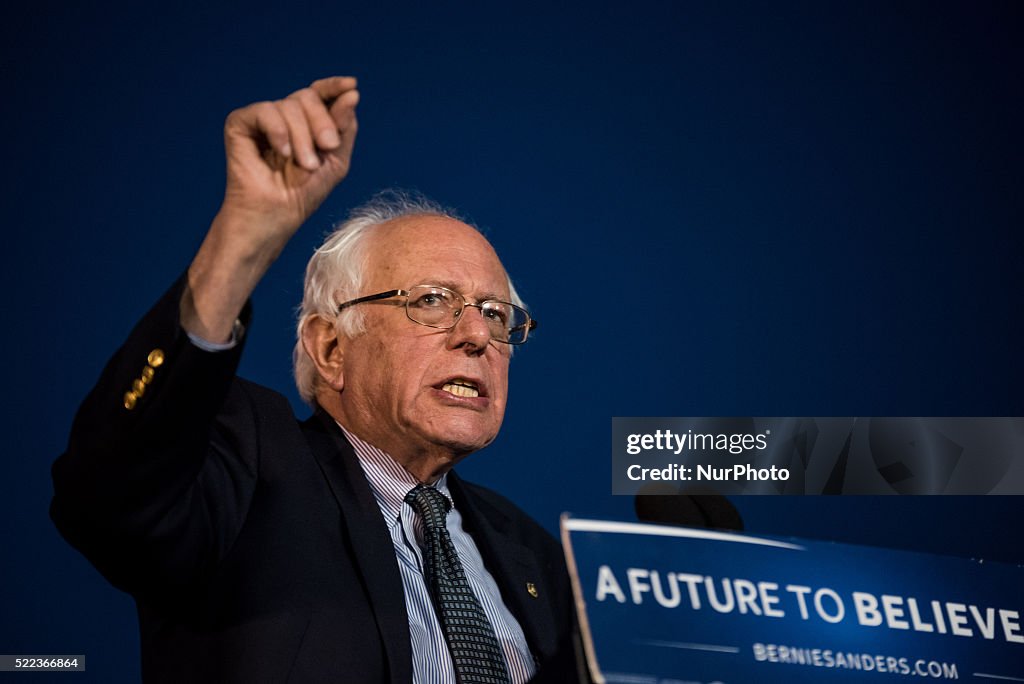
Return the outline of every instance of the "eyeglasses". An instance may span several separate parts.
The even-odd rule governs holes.
[[[477,304],[469,303],[463,295],[444,287],[427,285],[418,285],[407,290],[397,289],[357,298],[338,305],[336,313],[357,304],[399,296],[406,297],[405,307],[407,316],[411,321],[431,328],[450,329],[456,325],[466,307],[478,307],[494,341],[516,345],[526,343],[530,332],[538,326],[525,309],[507,302],[496,300],[485,300]]]

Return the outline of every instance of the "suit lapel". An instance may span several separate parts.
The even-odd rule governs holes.
[[[448,485],[456,505],[460,510],[467,530],[473,538],[489,571],[498,585],[504,602],[520,624],[531,650],[535,655],[543,652],[539,645],[553,642],[557,629],[553,619],[550,602],[554,594],[554,588],[549,585],[548,577],[551,571],[542,567],[533,551],[518,541],[512,533],[514,523],[506,515],[467,488],[453,471],[448,474]]]
[[[342,519],[352,540],[354,563],[361,573],[387,655],[392,682],[404,684],[412,680],[412,655],[403,588],[391,539],[377,503],[351,446],[328,415],[319,409],[315,415],[303,423],[303,429],[315,457],[342,512]]]

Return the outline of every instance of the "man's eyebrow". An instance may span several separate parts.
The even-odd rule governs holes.
[[[438,279],[423,281],[423,284],[441,286],[461,294],[468,297],[467,293],[462,292],[458,285],[450,280]],[[507,299],[503,295],[491,292],[485,292],[478,297],[474,297],[475,301],[482,301],[491,300],[504,301]]]

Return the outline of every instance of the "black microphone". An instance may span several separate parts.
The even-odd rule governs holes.
[[[693,527],[735,531],[742,531],[744,527],[742,517],[734,505],[724,496],[709,489],[692,487],[682,490],[668,483],[659,482],[645,484],[635,497],[634,504],[635,511],[640,521]]]

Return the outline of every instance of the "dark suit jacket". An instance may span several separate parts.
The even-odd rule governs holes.
[[[139,611],[143,675],[147,681],[200,682],[411,682],[411,649],[401,581],[392,544],[382,516],[351,447],[330,418],[320,412],[300,424],[283,396],[234,376],[241,349],[209,354],[192,345],[178,323],[179,281],[136,327],[125,344],[113,357],[77,414],[68,449],[53,466],[55,494],[50,513],[62,534],[116,586],[134,595]],[[576,677],[570,643],[571,593],[560,548],[552,537],[503,497],[451,474],[451,493],[505,602],[520,623],[545,681],[570,682]]]

